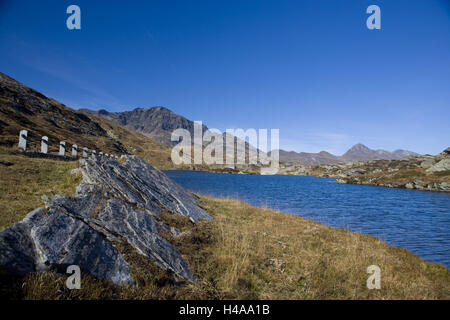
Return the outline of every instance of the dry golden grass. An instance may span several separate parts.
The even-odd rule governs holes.
[[[255,208],[240,201],[200,197],[202,206],[215,217],[213,221],[203,221],[195,225],[184,218],[162,213],[163,220],[183,231],[185,235],[177,239],[164,235],[176,245],[192,272],[200,280],[196,283],[184,283],[180,286],[175,286],[170,282],[171,275],[155,267],[150,261],[129,249],[120,248],[130,262],[138,286],[121,287],[86,275],[82,281],[82,289],[75,292],[65,288],[64,277],[58,277],[54,274],[32,274],[23,279],[23,298],[28,299],[450,299],[450,271],[443,266],[426,262],[406,250],[390,246],[373,237],[327,227],[309,220],[266,209]],[[381,268],[381,290],[370,290],[366,288],[367,267],[374,264]]]
[[[171,152],[171,147],[153,140],[137,132],[111,122],[105,119],[81,114],[52,100],[58,112],[29,115],[8,109],[9,102],[2,101],[0,96],[0,146],[12,148],[17,148],[18,139],[20,130],[25,129],[29,130],[29,137],[40,137],[44,135],[48,136],[51,143],[57,143],[65,140],[68,147],[76,143],[79,148],[84,147],[120,156],[122,153],[136,154],[158,169],[172,169]],[[39,152],[40,148],[40,143],[29,139],[27,150]],[[81,125],[90,126],[92,130],[89,134],[80,132],[77,127]],[[50,145],[49,152],[58,153],[58,146]],[[57,120],[60,125],[54,125],[49,119]],[[82,117],[79,119],[75,116]]]
[[[89,115],[89,117],[98,123],[107,133],[110,139],[116,141],[120,141],[122,146],[126,149],[128,153],[137,155],[156,168],[162,170],[171,169],[173,166],[171,159],[171,147],[167,145],[157,142],[147,137],[142,134],[127,128],[123,126],[117,125],[105,119]],[[105,143],[105,147],[107,150],[107,143]],[[102,142],[104,139],[99,138]]]
[[[202,197],[201,202],[204,208],[213,215],[214,219],[212,223],[216,239],[206,251],[208,261],[196,266],[198,276],[204,279],[214,279],[214,286],[223,298],[292,299],[450,299],[450,272],[446,267],[426,262],[406,250],[389,246],[377,238],[333,228],[302,218],[266,209],[259,209],[239,201]],[[381,269],[381,290],[368,290],[366,284],[367,277],[366,268],[371,265],[378,265]]]
[[[373,237],[328,227],[306,219],[267,209],[256,208],[237,200],[199,197],[201,205],[214,219],[193,224],[186,218],[168,213],[160,213],[161,220],[183,232],[178,238],[165,233],[161,234],[176,246],[198,281],[194,283],[182,282],[175,286],[172,282],[173,275],[160,269],[145,257],[123,244],[117,244],[117,248],[125,255],[132,268],[132,273],[138,285],[122,287],[87,275],[83,276],[81,290],[68,290],[65,286],[65,277],[50,273],[33,273],[22,279],[6,277],[0,273],[1,283],[6,285],[0,290],[0,294],[8,297],[27,299],[450,299],[450,271],[444,266],[426,262],[404,249],[392,247]],[[40,194],[71,193],[79,178],[70,175],[70,170],[77,166],[77,162],[58,162],[50,160],[32,159],[2,151],[0,161],[13,164],[8,166],[0,165],[2,180],[0,205],[8,210],[2,212],[2,227],[21,219],[28,211],[41,205]],[[367,290],[366,283],[368,276],[366,270],[369,265],[378,265],[381,269],[381,290]],[[27,196],[19,199],[13,195],[25,191]],[[47,178],[48,174],[60,180],[55,184]]]
[[[7,227],[24,218],[26,214],[35,209],[44,205],[44,201],[41,198],[42,194],[51,197],[57,194],[70,195],[74,195],[75,188],[81,181],[81,174],[71,174],[72,169],[79,167],[78,161],[72,161],[68,162],[45,159],[29,158],[4,147],[0,147],[0,204],[1,208],[0,215],[0,229]]]

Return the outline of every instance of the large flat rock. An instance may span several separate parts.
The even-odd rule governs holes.
[[[127,156],[124,163],[106,158],[80,160],[83,181],[77,188],[76,197],[70,197],[58,195],[46,201],[46,207],[37,209],[29,213],[25,219],[0,232],[0,267],[16,274],[23,274],[36,271],[55,270],[63,272],[68,265],[78,265],[81,271],[118,284],[133,284],[134,280],[130,273],[131,267],[117,248],[117,243],[125,241],[160,267],[173,272],[177,277],[189,280],[195,280],[183,259],[172,244],[160,236],[160,231],[170,228],[157,218],[160,211],[167,211],[187,217],[194,223],[201,219],[212,219],[199,205],[195,197],[167,177],[164,173],[155,169],[136,156]]]

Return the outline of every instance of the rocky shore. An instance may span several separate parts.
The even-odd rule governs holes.
[[[450,192],[450,148],[448,148],[436,156],[428,155],[423,155],[415,156],[402,160],[381,160],[361,161],[345,163],[325,165],[307,166],[283,166],[280,174],[301,175],[334,178],[340,183],[362,184],[367,185],[374,185],[388,187],[433,191]]]

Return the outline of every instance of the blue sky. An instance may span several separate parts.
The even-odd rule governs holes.
[[[399,0],[379,1],[375,0],[241,1],[228,0],[192,1],[16,1],[0,0],[0,71],[71,107],[123,111],[139,107],[164,106],[192,120],[201,120],[211,128],[280,128],[280,146],[287,150],[314,152],[326,150],[340,155],[354,144],[360,142],[370,147],[391,150],[401,148],[423,153],[437,154],[450,145],[450,0]],[[67,30],[66,25],[66,7],[75,3],[81,7],[81,30]],[[373,3],[381,7],[381,30],[367,30],[365,9]]]

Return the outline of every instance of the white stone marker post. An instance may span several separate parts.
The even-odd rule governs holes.
[[[41,153],[47,154],[48,152],[48,138],[47,136],[43,136],[41,140]]]
[[[96,150],[93,150],[92,153],[92,157],[95,161],[96,159]]]
[[[27,141],[27,135],[28,131],[26,130],[21,130],[19,136],[19,142],[18,147],[24,151],[26,151]]]
[[[59,155],[61,156],[65,156],[66,148],[66,142],[62,141],[60,143],[59,151]]]
[[[83,158],[88,158],[88,149],[89,148],[85,147],[83,149]]]
[[[72,157],[77,157],[78,148],[76,144],[75,143],[72,147]]]

